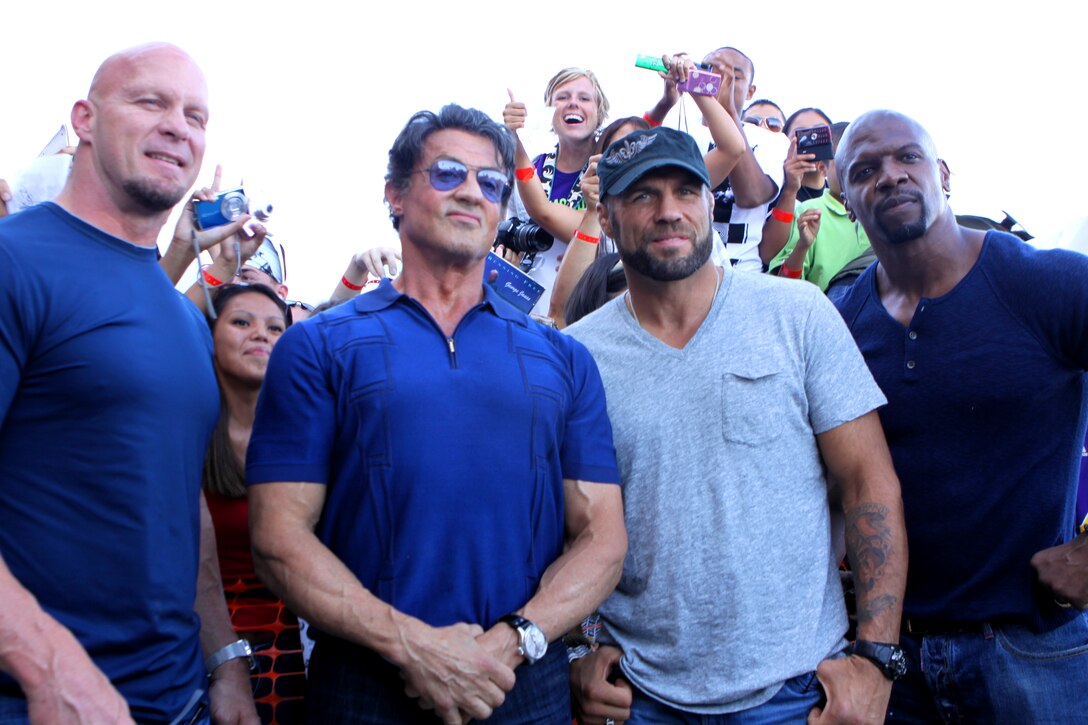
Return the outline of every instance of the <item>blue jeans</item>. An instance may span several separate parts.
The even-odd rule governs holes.
[[[3,691],[0,694],[0,725],[27,725],[29,722],[26,700],[19,693]]]
[[[893,688],[888,717],[889,723],[986,723],[1018,725],[1026,723],[1037,725],[1088,722],[1088,615],[1087,611],[1050,631],[1039,633],[1020,625],[980,625],[978,631],[918,637],[904,634],[901,641],[909,660],[910,670]]]
[[[441,722],[432,712],[421,709],[415,700],[404,695],[404,683],[396,667],[371,651],[339,640],[326,637],[316,643],[310,660],[307,699],[308,722],[318,725],[434,725]],[[533,665],[524,664],[515,669],[516,684],[503,703],[486,722],[501,725],[570,725],[569,674],[565,646],[561,642],[551,645],[545,657]]]
[[[814,672],[809,672],[786,681],[776,695],[763,704],[738,712],[725,714],[705,715],[687,712],[671,707],[643,693],[636,687],[632,687],[633,697],[630,719],[626,721],[627,725],[776,725],[790,723],[804,725],[811,709],[822,703],[824,694]]]

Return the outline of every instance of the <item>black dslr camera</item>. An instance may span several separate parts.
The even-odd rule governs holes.
[[[511,217],[505,220],[498,225],[496,238],[493,246],[501,245],[512,252],[527,254],[547,251],[553,244],[553,237],[536,223],[529,221],[524,221],[515,217]]]

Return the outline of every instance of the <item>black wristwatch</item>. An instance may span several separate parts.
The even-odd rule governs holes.
[[[905,675],[908,670],[907,662],[904,650],[895,644],[874,642],[860,639],[848,646],[845,650],[847,654],[861,656],[873,662],[881,671],[888,680],[894,681]]]
[[[530,621],[516,614],[508,614],[499,619],[513,628],[518,633],[519,639],[518,653],[523,656],[530,665],[534,664],[546,655],[548,645],[547,638],[541,629]]]

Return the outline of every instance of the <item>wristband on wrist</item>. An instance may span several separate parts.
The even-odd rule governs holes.
[[[783,276],[793,279],[800,279],[803,274],[803,270],[794,270],[788,267],[788,266],[784,261],[780,268]]]
[[[537,171],[534,166],[515,169],[515,176],[518,181],[523,182],[527,182],[531,180]]]
[[[240,639],[223,647],[208,658],[205,663],[206,669],[210,678],[214,674],[215,670],[227,662],[234,659],[247,658],[249,667],[251,671],[256,669],[256,664],[251,647],[248,641],[244,639]]]
[[[342,285],[353,291],[359,291],[363,289],[363,285],[357,285],[351,282],[346,276],[342,276],[341,283]]]
[[[661,124],[653,119],[648,112],[643,114],[643,119],[649,124],[651,128],[655,128],[660,126]]]
[[[216,287],[223,285],[224,282],[216,278],[208,271],[207,266],[201,269],[204,282],[209,286]]]
[[[600,237],[592,236],[584,233],[579,230],[575,230],[574,238],[591,244],[598,244],[600,240]]]
[[[771,212],[771,216],[776,220],[788,224],[793,222],[795,215],[792,213],[781,210],[775,207]]]

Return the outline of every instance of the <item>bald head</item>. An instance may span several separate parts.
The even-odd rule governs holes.
[[[839,144],[835,159],[835,168],[847,206],[863,227],[877,251],[882,244],[905,244],[925,236],[937,220],[952,216],[944,194],[946,168],[940,164],[932,138],[916,121],[902,114],[885,110],[867,112],[850,124]]]
[[[125,50],[108,57],[95,74],[86,100],[77,101],[72,112],[72,127],[80,141],[63,200],[70,209],[108,219],[145,218],[155,222],[182,199],[198,176],[205,148],[205,128],[208,118],[208,94],[205,76],[190,56],[181,49],[165,43],[154,43]]]
[[[851,157],[855,154],[856,148],[867,143],[878,142],[895,132],[905,132],[933,158],[937,160],[937,153],[934,142],[926,130],[912,118],[894,111],[880,109],[864,113],[851,123],[839,143],[835,156],[835,162],[841,184]]]
[[[203,73],[189,55],[179,47],[166,43],[154,42],[119,51],[103,61],[92,80],[88,95],[91,100],[104,97],[115,91],[122,80],[133,73],[149,60],[158,59],[188,67],[195,71],[203,83]],[[206,96],[206,84],[203,90]]]

